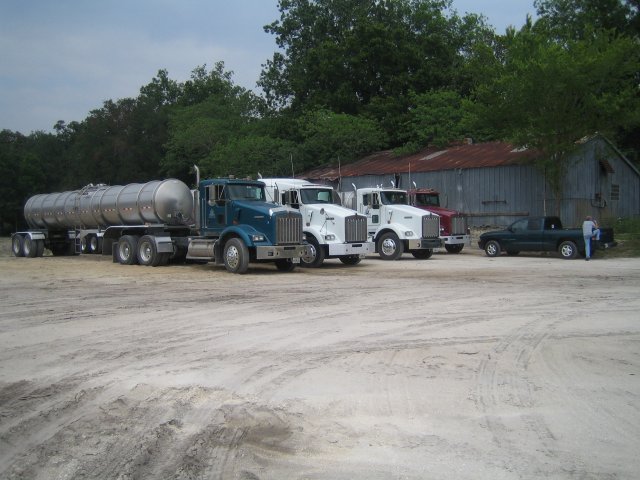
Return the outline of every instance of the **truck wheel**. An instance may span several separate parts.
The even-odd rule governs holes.
[[[446,243],[445,248],[448,253],[457,254],[461,252],[463,250],[464,244],[447,244]]]
[[[244,274],[248,271],[249,255],[248,248],[241,239],[235,237],[228,240],[224,246],[223,259],[225,267],[230,273]]]
[[[37,256],[37,241],[32,240],[32,239],[28,236],[24,238],[23,247],[23,253],[25,257],[34,258]]]
[[[426,249],[422,250],[413,250],[409,252],[417,259],[427,259],[431,257],[433,253],[433,249]]]
[[[294,270],[296,265],[290,260],[292,259],[280,259],[275,261],[276,268],[280,271],[285,272],[290,272]]]
[[[92,234],[87,236],[86,241],[87,249],[88,253],[97,254],[101,253],[102,249],[102,239],[97,236]]]
[[[83,236],[80,241],[81,249],[81,253],[84,254],[90,253],[89,251],[88,236]]]
[[[485,246],[485,251],[486,255],[490,257],[495,257],[501,254],[501,248],[499,242],[498,242],[494,240],[490,240]]]
[[[137,245],[137,259],[139,264],[145,266],[151,266],[155,267],[161,264],[164,254],[158,253],[157,250],[156,244],[153,237],[149,235],[141,237]]]
[[[377,243],[377,249],[380,256],[383,260],[395,260],[401,257],[404,251],[404,246],[397,236],[394,232],[387,232],[380,236]]]
[[[20,235],[17,234],[12,237],[12,252],[15,257],[23,257],[25,256],[23,248],[24,243],[24,239],[25,238]]]
[[[359,255],[346,255],[348,256],[343,256],[339,257],[339,259],[343,264],[348,265],[356,265],[360,263],[361,259]]]
[[[313,235],[307,235],[306,239],[308,243],[307,250],[310,253],[301,257],[301,266],[305,267],[309,267],[313,268],[318,267],[324,262],[325,257],[325,253],[323,247],[321,246]]]
[[[558,252],[559,252],[563,259],[575,259],[578,253],[576,244],[572,241],[563,241],[558,248]]]
[[[125,235],[119,238],[116,253],[118,262],[123,265],[132,265],[137,263],[137,257],[136,253],[138,241],[138,237],[130,235]]]

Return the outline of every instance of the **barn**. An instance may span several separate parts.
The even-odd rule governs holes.
[[[520,217],[531,215],[552,215],[557,213],[554,196],[542,173],[533,163],[537,155],[535,151],[502,142],[474,143],[468,141],[463,144],[444,148],[429,147],[415,154],[398,156],[391,151],[378,152],[350,164],[318,168],[301,175],[305,179],[319,183],[330,184],[340,191],[379,185],[407,189],[416,186],[420,188],[434,188],[440,192],[442,206],[462,211],[469,216],[469,226],[505,226]],[[591,215],[602,221],[640,216],[640,172],[606,137],[597,134],[580,140],[576,151],[570,160],[559,205],[559,215],[567,227],[579,226],[586,215]]]

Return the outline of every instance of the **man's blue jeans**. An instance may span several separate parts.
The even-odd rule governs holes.
[[[585,250],[585,256],[588,260],[591,256],[591,239],[594,238],[597,240],[600,240],[600,229],[594,229],[591,236],[584,236]]]

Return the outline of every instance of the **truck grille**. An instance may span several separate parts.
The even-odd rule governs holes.
[[[451,219],[451,235],[461,235],[466,234],[467,230],[467,216],[453,216]]]
[[[301,215],[286,214],[288,215],[278,216],[276,222],[276,244],[296,244],[301,243],[303,234],[302,225],[302,219]]]
[[[426,215],[422,217],[422,238],[438,238],[440,234],[440,226],[439,217],[435,215],[430,216]]]
[[[365,216],[356,215],[345,218],[345,241],[348,243],[353,243],[366,242],[367,238],[367,220]]]

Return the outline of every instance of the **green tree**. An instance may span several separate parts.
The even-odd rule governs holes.
[[[414,152],[426,145],[445,146],[456,140],[460,139],[465,133],[463,122],[464,116],[463,99],[459,93],[451,90],[439,90],[410,95],[412,106],[408,115],[408,120],[404,126],[403,134],[406,140],[403,152]]]
[[[375,121],[359,116],[338,113],[334,113],[326,109],[316,109],[306,114],[299,119],[299,128],[302,138],[301,157],[298,161],[298,168],[306,169],[327,163],[336,165],[339,161],[343,163],[348,163],[367,153],[381,148],[386,145],[387,141],[385,134]]]
[[[190,80],[182,86],[182,92],[177,106],[172,109],[169,120],[169,133],[166,145],[167,152],[161,163],[163,173],[186,181],[190,179],[189,173],[193,165],[197,165],[205,172],[221,172],[227,169],[228,162],[220,157],[217,152],[225,149],[226,145],[246,136],[258,133],[261,105],[260,99],[253,93],[233,84],[230,72],[223,71],[223,64],[219,63],[213,70],[207,71],[205,67],[195,69]]]
[[[48,141],[53,136],[38,132],[27,136],[8,130],[1,130],[0,135],[0,232],[5,233],[16,230],[19,226],[24,226],[23,209],[26,200],[34,194],[46,192],[48,183],[46,173],[48,169],[47,163],[48,157],[38,154],[36,143]]]
[[[529,22],[519,32],[511,31],[504,37],[504,48],[499,59],[494,62],[494,75],[476,88],[474,110],[477,122],[490,126],[499,138],[510,140],[516,144],[531,147],[542,153],[538,165],[544,173],[557,199],[561,198],[562,187],[568,159],[578,139],[597,132],[612,136],[621,127],[637,126],[640,122],[637,86],[637,75],[640,68],[639,50],[636,40],[606,31],[598,31],[588,38],[558,42],[542,25],[533,25]]]
[[[535,0],[533,4],[536,8],[540,23],[557,38],[564,39],[583,39],[591,34],[595,30],[608,30],[618,35],[636,36],[640,34],[640,3],[636,0]]]
[[[469,87],[469,77],[459,75],[473,44],[491,34],[482,18],[474,15],[461,19],[456,15],[445,15],[446,9],[451,6],[451,0],[397,0],[393,1],[357,0],[281,0],[279,4],[281,19],[266,26],[264,30],[275,35],[280,50],[265,65],[258,83],[263,88],[268,104],[274,108],[289,108],[299,113],[320,108],[352,115],[364,114],[375,119],[384,127],[391,142],[396,143],[395,133],[409,107],[408,95],[410,91],[421,92],[443,88],[465,89]]]

